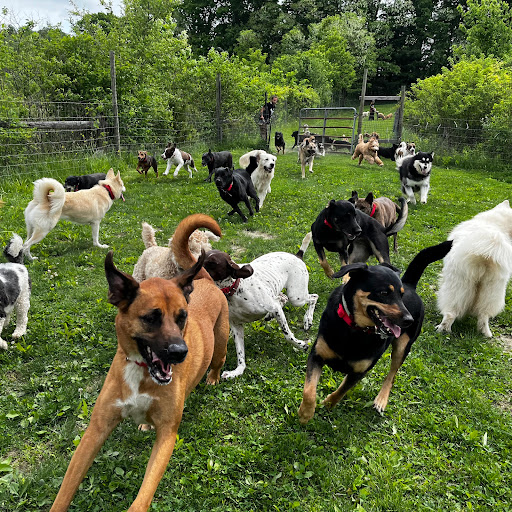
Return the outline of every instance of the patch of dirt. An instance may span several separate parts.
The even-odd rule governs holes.
[[[245,253],[246,249],[242,247],[234,245],[231,245],[231,249],[228,251],[233,260],[235,261]]]
[[[243,230],[241,233],[246,236],[250,237],[251,238],[259,238],[267,240],[270,240],[275,239],[275,236],[267,233],[255,231],[251,231]]]
[[[498,338],[498,342],[502,347],[504,352],[510,354],[512,354],[512,336],[502,336]]]

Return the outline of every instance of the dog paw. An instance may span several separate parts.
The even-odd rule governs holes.
[[[236,369],[232,371],[224,371],[221,376],[222,379],[225,380],[232,379],[242,375],[243,371],[239,371]]]
[[[17,329],[13,332],[12,337],[12,338],[16,339],[21,337],[26,334],[26,329],[22,329],[18,331]]]
[[[99,248],[105,249],[109,247],[109,245],[105,244],[99,244],[99,243],[95,245]]]
[[[301,402],[301,404],[298,410],[298,412],[299,422],[303,425],[307,424],[310,421],[314,415],[315,409],[315,407],[309,407],[305,406],[304,402]]]
[[[138,426],[138,430],[141,431],[147,431],[154,430],[155,428],[153,425],[149,424],[141,424]]]
[[[442,332],[451,332],[451,328],[446,326],[442,323],[440,323],[435,327],[436,331],[441,333]]]

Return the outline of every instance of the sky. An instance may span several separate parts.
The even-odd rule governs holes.
[[[49,24],[53,25],[61,24],[61,29],[66,32],[70,33],[69,12],[75,9],[69,0],[0,0],[0,24],[4,23],[11,24],[16,27],[22,26],[28,21],[32,20],[37,23],[36,29],[41,28]],[[102,7],[99,0],[73,0],[74,5],[80,10],[86,10],[91,13],[100,12],[106,12],[106,8]],[[113,10],[115,14],[120,14],[120,0],[112,0]],[[9,11],[6,17],[2,13],[2,8],[6,7]]]

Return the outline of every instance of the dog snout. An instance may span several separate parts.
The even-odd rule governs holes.
[[[173,339],[167,347],[166,352],[166,358],[170,364],[178,364],[184,361],[188,353],[188,348],[184,340],[180,338],[181,339]]]
[[[402,328],[406,328],[410,326],[411,326],[414,321],[413,317],[408,310],[404,308],[403,310],[403,314],[400,323]]]

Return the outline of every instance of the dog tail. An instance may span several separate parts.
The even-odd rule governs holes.
[[[258,162],[258,158],[255,156],[250,155],[249,159],[249,163],[248,161],[247,165],[243,166],[244,168],[248,173],[250,175],[257,169],[259,164]],[[241,156],[240,162],[242,161],[242,157]],[[246,162],[246,160],[243,161]]]
[[[145,222],[142,222],[142,240],[144,244],[146,249],[157,245],[157,242],[155,236],[155,231],[153,227],[149,224]]]
[[[218,237],[222,236],[221,230],[217,222],[211,217],[205,214],[194,214],[184,218],[178,225],[171,240],[171,250],[174,255],[176,261],[181,268],[188,269],[194,265],[197,261],[191,252],[189,246],[189,238],[194,231],[199,228],[205,228],[209,230]]]
[[[401,279],[403,283],[411,286],[416,287],[424,271],[429,264],[442,259],[448,254],[452,246],[452,241],[448,240],[437,245],[428,247],[422,250],[414,257]]]
[[[312,238],[312,233],[311,231],[306,234],[306,235],[302,241],[299,251],[296,254],[297,257],[302,260],[305,253],[309,245]]]
[[[402,230],[404,226],[408,216],[408,204],[404,197],[399,198],[400,205],[398,217],[395,223],[389,227],[386,231],[386,236],[390,236],[395,234]]]
[[[12,238],[9,241],[3,252],[8,261],[12,263],[24,264],[23,242],[22,238],[18,234],[14,234]]]
[[[53,178],[41,178],[34,182],[33,200],[39,205],[48,210],[49,215],[52,216],[60,215],[65,202],[65,190],[62,184]]]

